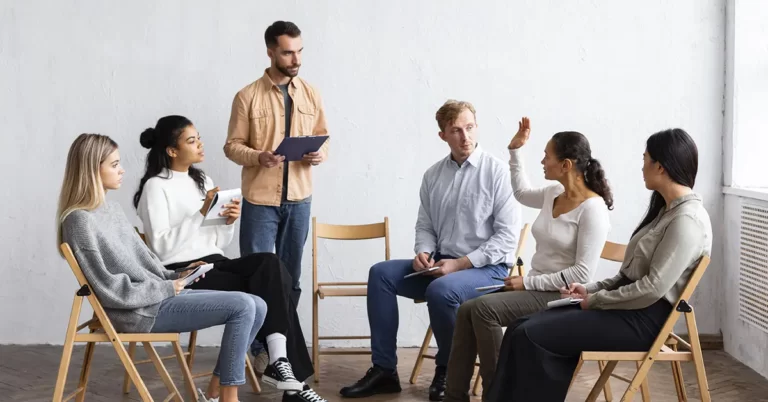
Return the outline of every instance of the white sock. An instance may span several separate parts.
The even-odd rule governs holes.
[[[287,358],[286,340],[285,336],[279,333],[274,333],[267,336],[266,339],[268,350],[269,360],[269,364],[275,363],[278,359],[283,358]]]

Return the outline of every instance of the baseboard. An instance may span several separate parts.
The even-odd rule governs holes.
[[[723,350],[724,344],[722,334],[699,334],[700,341],[702,350]],[[690,341],[687,333],[683,334],[677,334],[682,338],[688,342]]]

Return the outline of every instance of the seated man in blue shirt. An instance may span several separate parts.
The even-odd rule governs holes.
[[[416,225],[415,258],[411,260],[393,260],[375,264],[369,272],[367,304],[371,336],[373,366],[362,379],[353,385],[340,390],[342,396],[354,398],[401,391],[397,371],[396,340],[399,321],[396,296],[427,301],[431,324],[438,346],[435,375],[429,390],[429,400],[439,401],[444,398],[446,371],[458,307],[464,302],[488,292],[476,292],[477,287],[503,283],[495,278],[507,276],[507,263],[512,263],[520,228],[520,208],[513,196],[508,169],[505,163],[482,150],[477,144],[477,126],[474,107],[470,103],[449,100],[436,113],[440,138],[449,145],[451,153],[427,170],[423,177],[420,193],[421,204]],[[425,271],[433,267],[437,270],[407,278],[403,277],[416,271]]]

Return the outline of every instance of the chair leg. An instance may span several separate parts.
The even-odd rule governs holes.
[[[681,365],[679,361],[671,361],[671,366],[672,372],[678,399],[679,402],[687,402],[687,397],[683,377],[682,369]],[[673,351],[677,352],[679,347],[675,344],[671,347]]]
[[[128,373],[142,400],[146,402],[154,402],[143,380],[140,376],[133,362],[119,338],[115,336],[114,339],[111,335],[111,342],[121,362]]]
[[[129,394],[131,387],[131,380],[129,374],[127,370],[125,370],[124,375],[123,390],[123,394]],[[135,355],[136,346],[135,342],[129,342],[128,355],[133,362]]]
[[[569,391],[572,386],[584,362],[580,357],[576,367],[573,374],[571,381],[569,385]]]
[[[189,337],[189,341],[187,349],[188,350],[187,363],[191,371],[192,369],[196,352],[196,347],[197,331],[191,331]]]
[[[647,357],[647,358],[640,362],[638,362],[637,371],[622,397],[621,402],[631,402],[638,390],[642,391],[643,385],[647,380],[647,376],[651,368],[656,359]]]
[[[643,381],[640,388],[641,396],[643,402],[650,402],[650,392],[647,377]],[[636,364],[638,370],[639,368],[640,370],[641,362],[637,361]]]
[[[433,335],[431,324],[428,328],[417,358],[410,378],[410,383],[415,384],[418,376],[420,372],[424,359],[424,355],[426,354]]]
[[[163,382],[170,394],[169,396],[176,402],[183,402],[180,393],[174,383],[162,362],[162,360],[150,342],[146,341],[143,344],[145,350],[155,367]]]
[[[78,386],[81,390],[76,399],[76,402],[84,402],[89,375],[90,373],[92,360],[94,352],[95,344],[94,342],[89,342],[86,347],[83,365],[81,371],[79,384]]]
[[[711,402],[711,398],[703,360],[703,356],[700,343],[699,335],[693,311],[685,313],[685,317],[690,340],[691,350],[693,357],[693,361],[695,368],[702,402]]]
[[[185,385],[186,391],[188,395],[193,401],[197,401],[197,397],[195,385],[192,376],[188,362],[188,356],[186,359],[184,353],[179,342],[175,341],[177,342],[172,342],[172,346],[174,349],[175,354],[183,376]]]
[[[247,352],[245,358],[245,363],[246,377],[251,383],[252,389],[254,393],[259,394],[261,393],[261,390],[259,382]]]
[[[595,402],[601,391],[610,378],[612,373],[616,366],[618,362],[616,361],[610,361],[605,363],[605,367],[601,370],[601,374],[591,391],[586,400],[586,402]]]
[[[472,392],[474,396],[480,396],[480,392],[481,380],[482,380],[478,367],[478,372],[476,375],[474,384]]]
[[[81,296],[75,296],[73,302],[69,323],[67,329],[61,358],[53,397],[53,402],[61,402],[63,399],[63,395],[69,367],[74,345],[74,340],[77,330],[77,323],[81,310],[83,299]]]
[[[319,315],[319,296],[316,291],[313,295],[312,326],[312,348],[314,372],[314,382],[319,384],[320,378],[320,364],[319,341],[319,321],[318,323]]]
[[[607,402],[611,402],[612,400],[612,392],[610,384],[610,381],[606,381],[605,385],[603,387],[603,391],[605,399]],[[601,373],[605,368],[606,364],[606,362],[602,361],[598,361],[598,366]]]

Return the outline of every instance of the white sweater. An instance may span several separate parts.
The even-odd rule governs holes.
[[[167,170],[160,175],[152,178],[146,182],[138,207],[138,214],[143,224],[148,245],[158,256],[164,265],[194,260],[212,254],[223,254],[222,248],[228,245],[233,238],[235,225],[201,226],[204,217],[200,212],[204,198],[194,181],[186,172],[178,172]],[[205,185],[206,191],[214,187],[212,180],[206,176]]]
[[[525,290],[555,291],[564,286],[561,271],[569,283],[585,283],[590,282],[595,272],[610,228],[610,224],[607,207],[601,197],[593,197],[584,201],[576,208],[553,219],[553,206],[555,198],[564,192],[563,185],[558,184],[536,189],[530,187],[523,164],[520,150],[510,150],[510,170],[514,196],[523,205],[541,210],[533,224],[532,233],[536,243],[536,249],[531,261],[529,274],[524,278]]]

